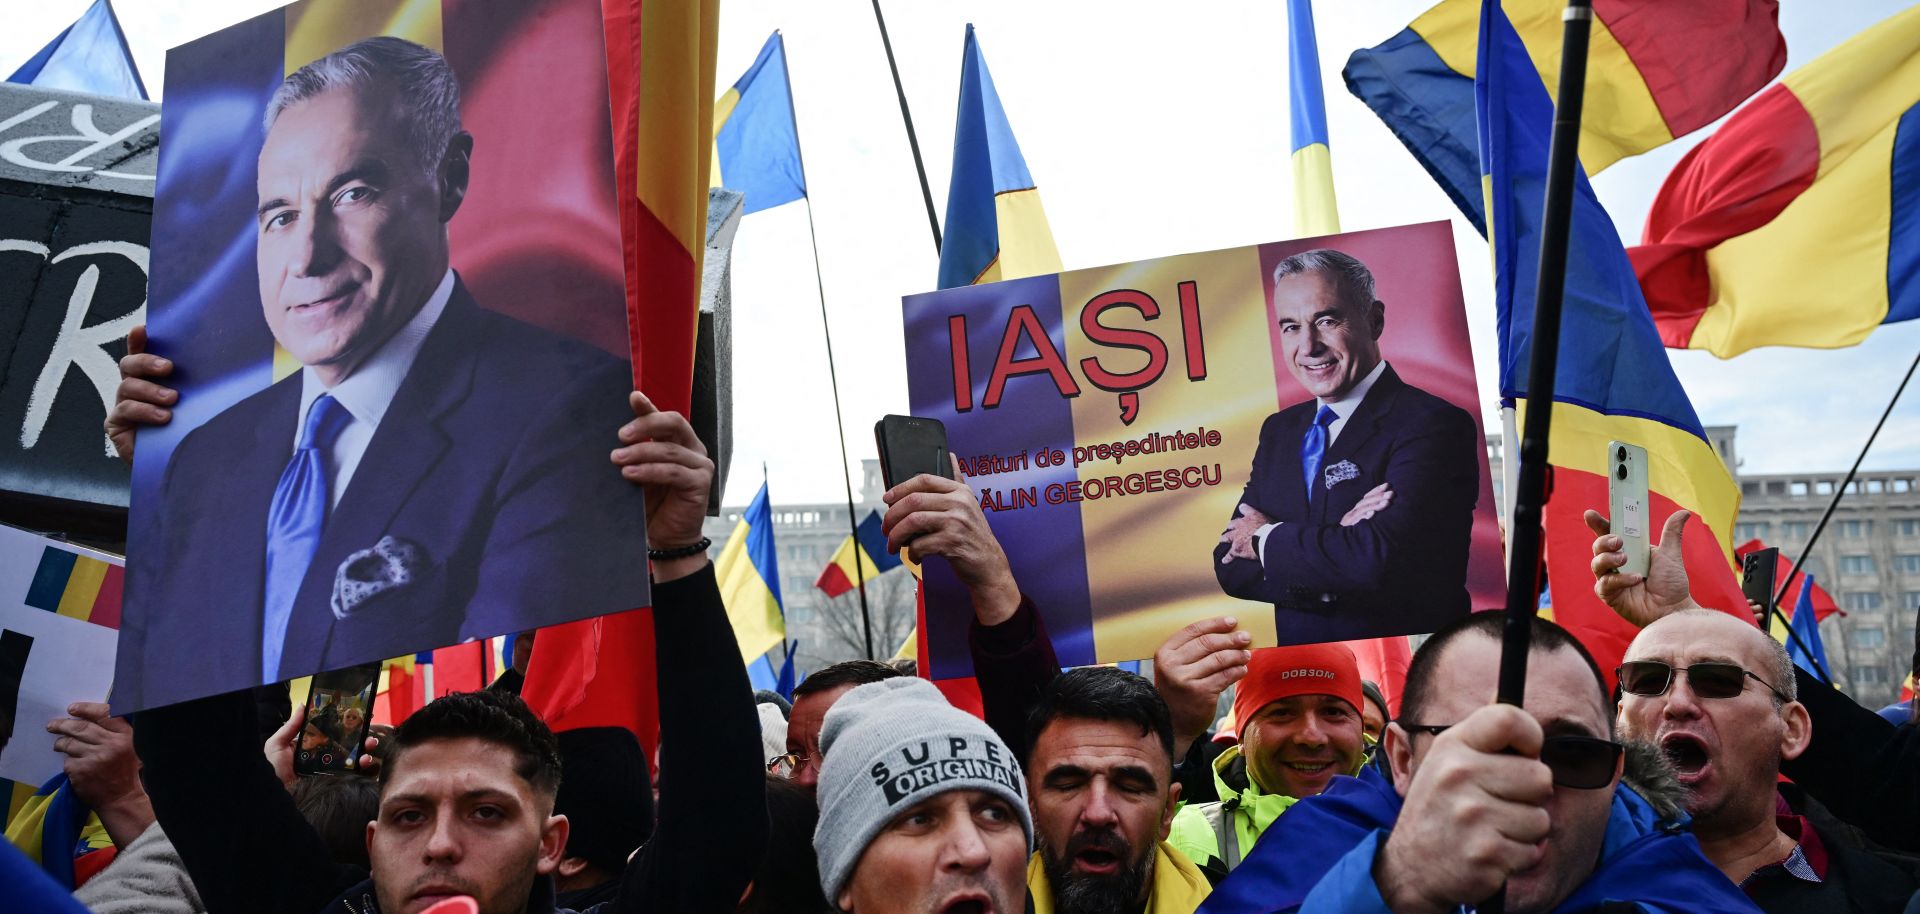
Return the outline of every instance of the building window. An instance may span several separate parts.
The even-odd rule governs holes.
[[[1920,554],[1901,554],[1895,556],[1895,566],[1898,571],[1908,574],[1920,574]]]
[[[1900,603],[1900,608],[1908,610],[1912,610],[1920,607],[1920,591],[1906,591],[1901,594]]]
[[[1735,529],[1735,539],[1742,542],[1757,539],[1764,539],[1768,534],[1769,524],[1762,522],[1755,522],[1751,523],[1737,523]]]
[[[1884,629],[1876,627],[1855,629],[1851,634],[1851,646],[1858,649],[1878,649],[1884,647],[1886,640]]]
[[[1873,591],[1849,591],[1842,594],[1842,608],[1849,611],[1879,609],[1881,605],[1881,593]]]
[[[1855,683],[1862,685],[1882,685],[1888,681],[1887,670],[1883,667],[1875,666],[1855,667],[1852,678]]]
[[[1904,537],[1920,536],[1920,518],[1901,518],[1893,521],[1895,534]]]
[[[1883,494],[1885,490],[1886,484],[1884,480],[1878,479],[1871,479],[1867,481],[1866,490],[1868,494]]]
[[[1783,523],[1783,536],[1790,540],[1805,540],[1811,535],[1812,523],[1804,521],[1788,521]]]
[[[1840,524],[1840,533],[1843,538],[1856,539],[1871,537],[1872,532],[1872,520],[1842,520]]]
[[[1897,478],[1890,481],[1890,491],[1897,494],[1903,494],[1912,491],[1913,487],[1913,480],[1909,478]]]
[[[1809,490],[1808,483],[1801,481],[1788,482],[1788,494],[1793,497],[1804,497],[1808,495]]]
[[[1834,482],[1831,480],[1820,480],[1815,483],[1815,493],[1821,495],[1831,495],[1834,490]]]
[[[1841,571],[1846,574],[1873,574],[1876,570],[1873,557],[1869,555],[1849,555],[1841,557]]]
[[[1741,488],[1742,494],[1747,496],[1758,495],[1761,493],[1761,483],[1750,481],[1741,483]]]

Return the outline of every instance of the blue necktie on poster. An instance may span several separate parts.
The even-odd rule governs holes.
[[[1329,438],[1328,426],[1339,417],[1330,407],[1323,404],[1316,414],[1313,425],[1309,427],[1304,437],[1301,452],[1304,482],[1306,486],[1309,504],[1313,501],[1319,487],[1316,483],[1320,475]]]
[[[277,485],[269,511],[263,636],[261,647],[263,683],[276,682],[292,606],[322,534],[330,506],[328,456],[338,435],[354,417],[330,395],[321,395],[310,406],[302,436]]]

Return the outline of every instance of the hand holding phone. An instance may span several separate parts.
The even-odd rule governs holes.
[[[887,414],[875,424],[875,432],[884,484],[890,489],[909,479],[924,473],[950,479],[954,476],[944,424],[937,419]]]
[[[1751,552],[1744,556],[1742,574],[1742,592],[1751,603],[1758,604],[1761,624],[1765,624],[1765,618],[1771,611],[1776,593],[1779,549],[1773,546]]]
[[[377,662],[319,674],[312,678],[305,710],[304,724],[294,736],[293,762],[295,775],[337,775],[354,772],[371,726],[372,707],[380,672]]]

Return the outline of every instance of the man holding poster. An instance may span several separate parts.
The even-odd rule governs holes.
[[[1279,331],[1277,357],[1310,397],[1267,418],[1261,429],[1250,480],[1214,553],[1216,575],[1228,595],[1275,604],[1277,634],[1282,643],[1358,638],[1377,634],[1385,619],[1420,632],[1433,630],[1468,610],[1467,559],[1479,487],[1479,434],[1469,412],[1401,380],[1379,350],[1387,318],[1369,267],[1350,254],[1323,248],[1290,255],[1272,270],[1271,315]]]
[[[605,464],[630,383],[623,336],[578,332],[582,315],[623,314],[622,297],[584,270],[569,278],[540,272],[544,237],[537,223],[457,228],[454,215],[524,194],[514,215],[536,213],[543,200],[582,208],[580,245],[618,257],[615,223],[591,224],[596,204],[611,207],[610,170],[596,170],[608,139],[604,120],[528,145],[526,95],[480,101],[471,120],[462,87],[488,72],[478,36],[510,33],[522,12],[471,10],[418,37],[448,50],[385,34],[352,40],[357,7],[296,4],[175,51],[188,89],[205,89],[203,73],[282,35],[288,75],[275,81],[253,123],[258,145],[220,151],[257,166],[245,210],[217,212],[250,242],[255,297],[234,281],[217,292],[155,288],[154,346],[182,365],[180,396],[155,384],[128,397],[179,408],[162,434],[140,440],[133,550],[137,557],[116,678],[116,707],[139,708],[645,604],[644,509],[639,492]],[[201,202],[173,195],[185,175],[211,164],[188,157],[162,167],[155,254],[178,252],[175,285],[197,259],[220,259],[177,224],[158,227]],[[551,0],[522,40],[558,47],[599,41],[595,3]],[[218,379],[220,360],[251,348],[262,315],[279,371]],[[605,71],[593,66],[576,73],[585,114],[605,115]],[[349,40],[307,41],[324,24],[337,25]],[[182,92],[189,127],[206,97]],[[479,165],[489,154],[499,163],[483,181]]]

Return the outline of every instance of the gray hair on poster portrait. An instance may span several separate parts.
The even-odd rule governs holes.
[[[364,98],[379,97],[380,93],[367,93],[368,89],[381,88],[396,101],[395,112],[406,126],[417,166],[432,174],[453,138],[462,131],[459,83],[450,65],[440,53],[413,42],[392,36],[375,36],[349,45],[301,67],[278,85],[264,111],[262,130],[269,131],[283,110],[335,89],[353,89]]]
[[[1363,307],[1374,302],[1376,294],[1374,277],[1370,269],[1360,260],[1344,252],[1327,248],[1301,252],[1287,257],[1275,266],[1272,278],[1275,284],[1292,275],[1317,274],[1332,280],[1340,299],[1350,306]]]

